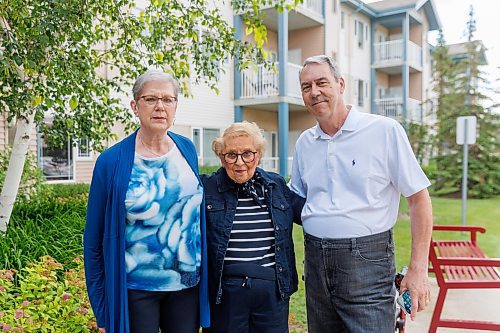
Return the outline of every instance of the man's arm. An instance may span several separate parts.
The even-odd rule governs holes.
[[[410,211],[411,231],[411,257],[408,271],[401,285],[402,291],[408,289],[410,292],[412,303],[411,319],[414,320],[417,312],[424,310],[428,306],[430,299],[430,292],[428,278],[428,259],[429,249],[432,232],[432,207],[430,198],[427,188],[407,197]]]

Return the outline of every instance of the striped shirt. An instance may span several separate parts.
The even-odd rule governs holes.
[[[224,261],[225,265],[238,263],[255,264],[267,267],[275,267],[275,243],[274,230],[270,215],[268,210],[267,205],[260,206],[250,197],[240,192],[238,194],[238,203],[234,219],[228,247]],[[263,203],[265,202],[263,196],[258,199]]]

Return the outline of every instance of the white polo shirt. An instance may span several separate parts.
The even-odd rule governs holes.
[[[401,192],[406,198],[429,186],[430,182],[422,170],[414,155],[403,127],[396,121],[391,118],[359,112],[352,107],[342,128],[332,137],[323,132],[318,124],[302,133],[296,143],[292,169],[291,189],[302,197],[306,197],[306,202],[302,211],[303,228],[306,233],[322,238],[347,238],[360,237],[375,234],[389,230],[396,222]]]

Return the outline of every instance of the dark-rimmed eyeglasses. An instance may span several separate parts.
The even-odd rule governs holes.
[[[230,152],[222,155],[226,163],[236,163],[239,156],[241,156],[242,161],[246,163],[250,163],[254,161],[255,159],[256,151],[245,151],[242,153],[238,153]]]
[[[154,106],[159,102],[157,101],[161,101],[163,105],[167,107],[171,107],[175,105],[177,101],[176,97],[160,97],[149,95],[145,96],[141,96],[140,99],[141,99],[149,106]]]

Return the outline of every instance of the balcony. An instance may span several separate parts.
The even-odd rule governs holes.
[[[241,78],[242,86],[240,99],[246,99],[269,98],[279,96],[279,63],[275,62],[274,65],[276,72],[274,70],[265,68],[264,65],[258,65],[256,69],[253,67],[248,68],[241,72]],[[299,79],[299,73],[301,66],[291,63],[287,63],[287,96],[301,99],[301,95]]]
[[[295,30],[309,28],[322,25],[324,24],[323,7],[323,0],[303,0],[303,2],[298,4],[295,9],[288,13],[288,28],[290,31]],[[275,10],[274,6],[270,5],[269,7],[263,9],[266,15],[263,21],[267,28],[274,31],[278,31],[278,17],[279,13]],[[293,4],[295,0],[287,0],[286,4]]]
[[[393,98],[383,98],[374,100],[375,104],[375,113],[381,115],[393,118],[400,122],[403,122],[403,97],[395,97]],[[408,98],[407,103],[407,111],[406,113],[407,121],[415,123],[423,123],[423,113],[420,101],[414,99]]]
[[[403,40],[391,40],[393,41],[382,42],[374,44],[375,55],[374,58],[373,67],[383,70],[389,74],[394,74],[402,72],[401,66],[404,62],[404,47]],[[408,43],[408,54],[407,61],[411,72],[422,70],[422,48],[410,40]]]

